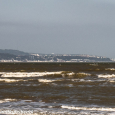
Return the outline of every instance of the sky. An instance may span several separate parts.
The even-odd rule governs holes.
[[[0,0],[0,49],[13,49],[27,52],[32,53],[42,53],[49,54],[53,53],[58,54],[87,54],[92,55],[103,56],[113,58],[115,58],[115,52],[114,54],[115,44],[115,0]]]

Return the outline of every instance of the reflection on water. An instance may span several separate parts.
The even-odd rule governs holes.
[[[115,64],[111,65],[107,64],[104,65],[102,64],[95,66],[91,64],[82,64],[83,68],[79,64],[75,66],[77,70],[79,65],[81,69],[75,71],[75,67],[73,70],[67,71],[62,71],[66,68],[65,64],[61,71],[54,63],[53,67],[58,70],[57,71],[53,71],[45,72],[45,68],[43,72],[37,72],[39,71],[33,72],[14,72],[4,71],[0,73],[1,74],[0,83],[0,111],[7,110],[33,110],[33,114],[37,113],[46,114],[84,114],[82,115],[89,114],[115,114],[115,69],[113,69]],[[111,69],[106,69],[108,68],[113,68]],[[68,67],[69,63],[67,66]]]

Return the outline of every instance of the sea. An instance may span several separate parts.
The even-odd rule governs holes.
[[[0,115],[12,115],[10,114],[19,115],[115,115],[115,63],[111,62],[102,62],[80,63],[48,63],[0,63]]]

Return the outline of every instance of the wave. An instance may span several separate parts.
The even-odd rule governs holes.
[[[60,72],[33,72],[27,73],[29,72],[4,72],[2,73],[1,71],[2,76],[1,74],[1,77],[35,77],[47,75],[60,74],[62,73]]]

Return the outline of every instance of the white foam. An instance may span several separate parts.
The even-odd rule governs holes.
[[[81,107],[67,106],[63,105],[60,107],[68,109],[81,110],[89,110],[93,111],[91,110],[96,111],[115,111],[115,108],[107,108],[101,107],[103,108],[99,107]]]
[[[0,112],[2,111],[7,112],[6,110],[8,110],[12,112],[16,111],[17,109],[18,111],[19,112],[24,111],[28,111],[32,110],[31,112],[33,113],[29,115],[44,115],[51,114],[49,115],[58,114],[66,114],[70,115],[70,114],[72,115],[72,113],[74,113],[73,115],[79,114],[79,115],[84,114],[84,115],[87,114],[92,114],[90,115],[97,114],[95,115],[100,114],[102,115],[110,113],[109,115],[112,114],[114,115],[115,109],[115,108],[100,107],[95,105],[93,107],[89,106],[85,107],[79,106],[81,107],[72,106],[64,105],[60,104],[62,105],[61,108],[52,109],[55,108],[53,107],[60,105],[55,103],[55,106],[54,104],[42,102],[42,100],[41,100],[38,102],[34,102],[31,100],[24,100],[8,99],[3,99],[5,100],[0,100],[1,105]],[[70,110],[72,110],[79,110],[74,112]],[[8,106],[4,107],[4,102],[6,106],[7,105]],[[44,108],[45,105],[48,108]],[[20,115],[22,115],[21,113]],[[6,103],[7,102],[9,103]]]
[[[115,77],[115,74],[110,74],[112,75],[108,74],[103,75],[105,74],[100,74],[99,73],[98,78],[108,78]]]
[[[5,98],[7,99],[0,100],[0,103],[9,102],[14,101],[18,101],[15,99]]]
[[[106,81],[104,78],[103,80],[101,79],[90,80],[82,79],[68,79],[75,82],[95,82],[99,81],[97,82]]]
[[[58,81],[62,81],[64,79],[38,79],[39,82],[51,82]]]
[[[80,75],[84,75],[89,76],[92,75],[90,73],[80,72],[76,74]]]
[[[3,74],[7,72],[5,72],[0,72],[0,74]]]
[[[47,75],[62,74],[60,75],[64,76],[64,75],[62,71],[57,71],[59,72],[0,72],[1,75],[2,73],[1,77],[37,77]],[[76,74],[89,76],[92,74],[86,73],[80,72],[82,73],[78,73]],[[67,73],[68,76],[71,76],[75,74],[74,72],[70,72],[72,73]]]
[[[115,68],[107,68],[104,70],[115,70]]]
[[[83,76],[81,75],[86,76],[91,76],[91,74],[89,73],[82,72],[76,73],[72,72],[68,73],[67,74],[65,73],[65,74],[63,72],[61,74],[64,78],[65,76],[65,75],[66,74],[67,75],[71,77],[71,76],[76,75],[80,75]],[[65,71],[64,71],[64,72],[67,72]]]
[[[115,82],[114,80],[110,80],[109,82]]]
[[[77,72],[76,75],[81,75],[90,76],[91,74],[90,73],[80,72],[78,74]],[[70,76],[74,75],[75,75],[76,74],[74,72],[70,72],[72,73],[68,73],[66,74]]]
[[[70,76],[76,74],[73,72],[69,73],[66,74]]]
[[[36,77],[41,76],[48,75],[61,74],[61,72],[29,72],[31,73],[25,72],[5,72],[3,73],[2,73],[1,77]]]
[[[42,79],[38,79],[39,82],[52,82],[56,80],[52,80]]]
[[[26,81],[28,80],[18,79],[20,80],[12,79],[0,79],[0,81],[9,82],[17,82],[22,81]]]

